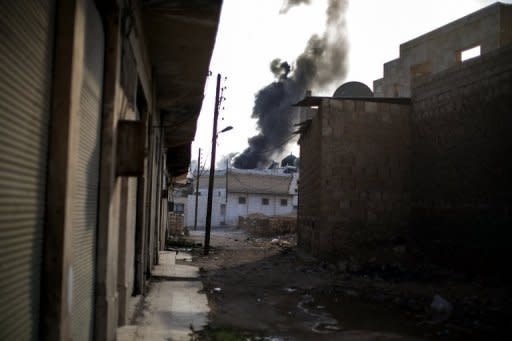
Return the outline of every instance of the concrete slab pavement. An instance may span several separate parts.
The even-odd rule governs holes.
[[[117,334],[117,341],[152,340],[179,341],[191,339],[190,335],[192,330],[201,330],[208,322],[208,303],[206,295],[200,292],[203,288],[197,267],[186,265],[176,264],[176,252],[162,251],[160,255],[160,264],[154,268],[152,282],[149,293],[143,300],[143,309],[136,320],[136,324],[119,328]],[[180,259],[189,257],[191,255],[181,251],[177,254]]]

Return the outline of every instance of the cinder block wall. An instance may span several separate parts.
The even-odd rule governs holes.
[[[421,79],[413,86],[412,145],[414,151],[413,168],[412,214],[411,227],[417,241],[435,260],[473,267],[482,263],[489,265],[498,264],[489,260],[503,259],[508,254],[506,250],[511,239],[512,215],[512,45],[490,53],[439,74]]]
[[[495,50],[512,42],[512,5],[496,3],[482,9],[400,45],[400,58],[384,63],[384,77],[375,81],[374,86],[375,95],[389,97],[404,96],[411,97],[411,83],[417,72],[425,74],[435,74],[452,67],[460,63],[460,52],[476,46],[481,46],[481,55]]]
[[[324,99],[306,134],[301,137],[301,175],[299,203],[299,244],[319,256],[330,258],[339,257],[371,258],[377,254],[382,255],[382,247],[392,248],[395,239],[405,237],[409,213],[410,150],[409,105],[378,102]]]
[[[319,246],[318,240],[320,227],[319,222],[323,199],[322,192],[322,164],[321,143],[320,139],[321,135],[321,122],[318,118],[311,121],[310,125],[307,131],[301,135],[299,142],[300,146],[300,176],[298,186],[299,189],[297,225],[298,245],[305,250],[309,252],[314,252]],[[321,108],[315,115],[321,115]]]

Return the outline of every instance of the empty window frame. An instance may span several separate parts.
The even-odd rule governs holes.
[[[395,97],[399,97],[400,95],[400,85],[398,83],[394,83],[393,86],[393,96]]]
[[[286,199],[280,199],[280,202],[281,206],[288,206],[288,200]]]
[[[241,204],[246,204],[246,198],[244,197],[238,197],[238,203]]]
[[[411,66],[410,69],[410,73],[411,77],[417,77],[427,75],[431,73],[431,65],[430,61],[426,61],[426,62],[416,64]],[[394,89],[394,91],[399,92],[400,87],[399,84],[395,84]]]
[[[480,56],[481,54],[481,46],[479,45],[463,50],[459,51],[458,54],[457,58],[459,62],[464,62],[470,59],[472,59]]]
[[[175,203],[174,206],[174,212],[177,213],[184,213],[184,204],[182,203]]]
[[[265,206],[269,205],[269,199],[267,198],[262,198],[262,205],[266,205]]]

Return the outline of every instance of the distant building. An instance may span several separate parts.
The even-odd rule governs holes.
[[[243,217],[253,214],[261,214],[269,216],[292,215],[296,214],[298,193],[297,186],[298,172],[289,173],[290,167],[263,170],[244,170],[233,168],[226,170],[215,171],[212,207],[212,226],[227,225],[237,225],[239,216]],[[205,226],[207,197],[208,193],[208,174],[204,174],[199,181],[199,193],[197,225],[202,228]],[[194,226],[195,212],[195,194],[190,194],[185,207],[185,225],[190,228]]]

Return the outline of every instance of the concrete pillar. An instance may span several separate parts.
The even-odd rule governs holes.
[[[104,13],[105,23],[105,58],[102,124],[100,178],[97,242],[97,262],[95,316],[95,340],[114,340],[117,323],[117,293],[116,289],[117,281],[118,216],[120,189],[115,175],[116,155],[116,127],[120,111],[118,98],[120,69],[120,47],[121,41],[119,8],[111,8],[109,13]]]
[[[46,221],[44,236],[43,271],[41,297],[41,337],[47,340],[67,340],[71,339],[70,330],[71,292],[72,234],[72,216],[73,212],[72,197],[74,190],[75,159],[78,152],[79,122],[79,105],[83,68],[85,29],[85,3],[81,0],[61,1],[57,12],[54,69],[53,80],[48,169]]]
[[[144,163],[144,175],[138,178],[137,193],[137,209],[135,243],[135,256],[136,260],[135,273],[134,294],[143,294],[145,287],[145,275],[146,253],[147,238],[148,238],[146,226],[147,219],[146,198],[148,183],[148,175],[149,165],[148,158],[146,155]],[[149,131],[150,124],[148,120],[149,115],[146,108],[137,107],[141,114],[141,118],[146,124],[146,132]],[[145,140],[145,150],[147,151],[149,148],[148,138],[149,134],[147,132]]]

